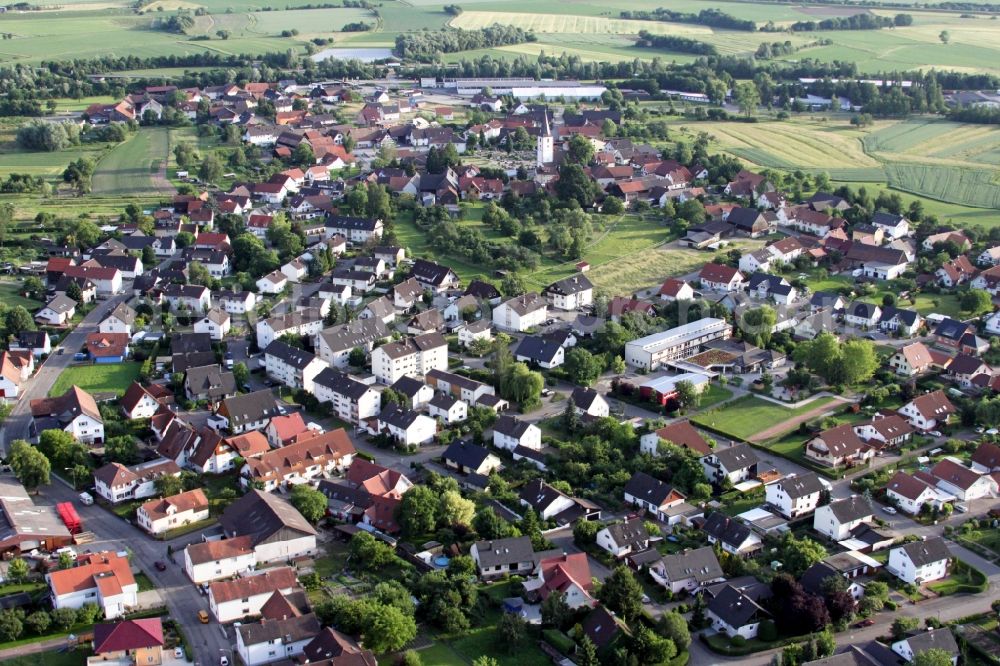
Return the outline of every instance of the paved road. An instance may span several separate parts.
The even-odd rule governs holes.
[[[128,550],[132,551],[132,562],[148,575],[165,601],[170,617],[179,622],[196,657],[196,663],[204,665],[217,663],[224,650],[230,650],[235,642],[232,629],[225,638],[221,626],[213,620],[208,624],[201,624],[196,617],[199,610],[209,611],[207,598],[199,593],[183,571],[181,554],[175,554],[177,565],[167,559],[167,543],[154,540],[138,529],[98,505],[84,506],[75,501],[77,493],[55,479],[52,484],[42,489],[40,496],[35,498],[37,504],[53,504],[64,501],[73,501],[84,524],[84,528],[96,534],[98,539],[79,548],[91,551],[110,550],[115,551]],[[168,543],[177,551],[193,538],[189,535]],[[161,573],[153,567],[156,560],[167,563],[167,569]]]
[[[100,322],[120,303],[127,300],[129,296],[124,294],[99,303],[81,322],[76,328],[61,340],[59,346],[66,350],[63,354],[51,354],[26,384],[3,428],[3,435],[0,439],[3,455],[6,456],[7,448],[12,441],[18,439],[27,439],[31,422],[30,400],[46,397],[60,374],[71,365],[74,353],[84,345],[87,335],[96,331]]]

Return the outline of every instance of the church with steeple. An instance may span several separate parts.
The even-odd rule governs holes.
[[[540,132],[536,139],[536,156],[537,166],[541,167],[554,162],[554,138],[552,133],[548,110],[543,111],[543,124]]]

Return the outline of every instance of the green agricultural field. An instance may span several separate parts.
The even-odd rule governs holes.
[[[2,280],[0,283],[0,301],[8,306],[13,306],[22,305],[32,313],[43,305],[40,301],[36,301],[22,296],[20,292],[22,285],[21,281]]]
[[[101,159],[92,178],[93,192],[98,195],[164,194],[172,193],[174,188],[166,180],[162,173],[165,169],[169,151],[169,131],[165,127],[140,130]]]
[[[75,385],[89,392],[114,392],[122,396],[130,384],[138,378],[141,363],[135,362],[126,362],[118,364],[88,365],[72,366],[61,372],[49,393],[50,396],[62,395],[66,390]]]
[[[629,20],[594,16],[508,12],[480,11],[465,11],[450,22],[453,27],[468,29],[479,29],[495,24],[508,25],[540,33],[601,34],[636,34],[642,30],[657,34],[676,34],[694,37],[711,34],[712,29],[701,25]]]

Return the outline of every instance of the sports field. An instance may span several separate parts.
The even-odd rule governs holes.
[[[169,134],[165,127],[139,130],[128,140],[120,144],[102,158],[98,164],[92,179],[92,190],[95,195],[148,195],[160,193],[173,193],[173,187],[163,178],[162,171],[166,166],[169,150]]]
[[[747,440],[762,432],[778,426],[782,423],[831,405],[835,398],[829,397],[818,398],[794,409],[787,408],[755,396],[748,396],[731,402],[720,408],[696,415],[690,421],[739,440]]]

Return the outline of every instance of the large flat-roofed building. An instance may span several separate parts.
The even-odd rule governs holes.
[[[529,78],[446,78],[441,86],[447,90],[454,90],[456,94],[465,96],[480,94],[485,89],[489,88],[497,95],[509,95],[520,100],[535,99],[541,97],[555,98],[560,96],[581,99],[597,99],[606,91],[606,87],[598,84],[589,84],[568,80],[536,80]]]
[[[653,334],[627,343],[625,349],[625,360],[630,366],[650,371],[655,370],[665,363],[689,357],[699,351],[702,345],[713,340],[730,338],[732,331],[731,327],[725,320],[716,318],[705,318],[665,331]]]

